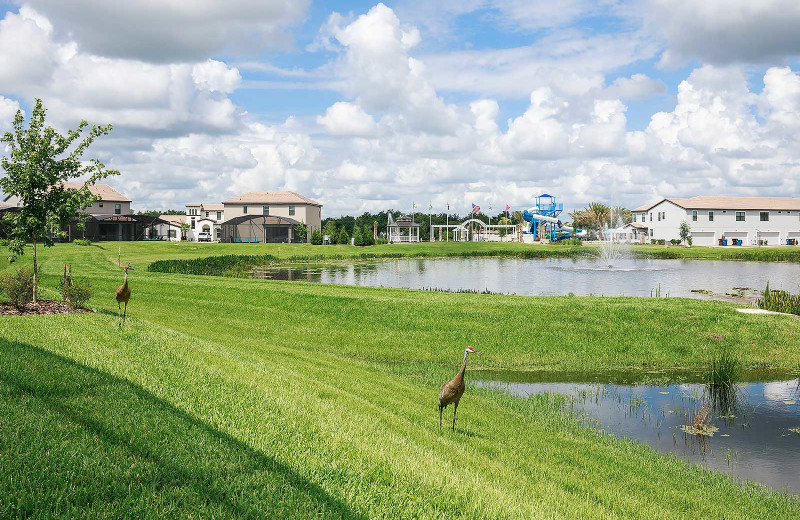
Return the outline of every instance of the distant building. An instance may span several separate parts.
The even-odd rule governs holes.
[[[663,239],[667,241],[679,238],[679,225],[685,221],[689,224],[694,245],[718,246],[723,237],[731,246],[735,240],[743,245],[776,245],[794,241],[800,244],[800,197],[747,197],[699,196],[691,198],[667,198],[653,204],[644,205],[633,209],[633,226],[637,232],[646,241]]]
[[[227,242],[267,242],[276,243],[297,241],[294,231],[295,226],[304,223],[308,228],[308,238],[314,230],[321,230],[321,203],[291,191],[282,192],[249,192],[222,202],[225,219],[221,226],[221,240]]]
[[[100,183],[89,187],[90,192],[100,198],[91,205],[79,212],[89,214],[89,219],[85,224],[85,230],[79,230],[77,219],[64,229],[68,241],[84,237],[93,241],[122,241],[139,240],[147,237],[155,227],[165,223],[160,218],[131,214],[131,207],[132,200],[108,185]],[[18,197],[7,196],[3,201],[6,207],[0,211],[12,211],[22,206]],[[79,189],[83,187],[83,183],[77,182],[65,182],[64,187],[68,189]]]

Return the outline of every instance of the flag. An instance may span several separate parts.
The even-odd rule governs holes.
[[[433,208],[432,203],[429,203],[429,211],[432,211]]]
[[[449,213],[450,208],[449,201],[447,204],[447,209]]]
[[[509,206],[507,203],[505,207],[506,211],[510,210],[510,204]]]
[[[490,203],[488,208],[490,212],[491,211],[493,210],[491,203]]]
[[[414,203],[412,203],[412,209],[415,210],[417,209],[417,205],[414,201]]]
[[[474,214],[478,214],[480,211],[480,206],[478,206],[473,203],[472,205],[472,209],[471,213]]]

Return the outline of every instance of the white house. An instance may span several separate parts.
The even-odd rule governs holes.
[[[186,203],[186,216],[185,220],[190,226],[185,239],[192,241],[196,241],[200,232],[209,233],[212,241],[220,240],[221,226],[225,219],[225,213],[223,204],[215,203]]]
[[[653,204],[644,205],[632,210],[634,224],[646,226],[649,239],[663,239],[667,241],[679,238],[679,225],[686,220],[690,227],[693,244],[710,246],[717,245],[724,237],[731,245],[734,239],[740,240],[742,245],[773,245],[786,244],[788,239],[800,242],[800,197],[749,197],[700,196],[691,198],[667,198]]]

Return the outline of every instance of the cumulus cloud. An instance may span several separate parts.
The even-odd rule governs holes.
[[[240,80],[239,71],[219,61],[204,60],[197,63],[157,64],[127,59],[111,58],[84,53],[75,41],[55,41],[51,23],[40,14],[26,7],[19,14],[9,13],[0,22],[0,93],[29,99],[34,96],[45,98],[51,119],[58,124],[71,124],[84,118],[100,125],[112,122],[127,135],[157,134],[177,134],[191,132],[230,132],[237,127],[236,106],[225,96],[238,86]]]
[[[164,0],[156,2],[145,0],[73,0],[66,2],[59,0],[25,0],[25,3],[52,20],[58,20],[57,32],[76,41],[88,53],[99,55],[164,63],[202,60],[213,54],[247,49],[248,53],[255,54],[267,47],[286,46],[292,40],[285,30],[305,17],[310,0],[230,0],[223,2],[212,0]]]
[[[650,0],[647,5],[647,13],[651,29],[655,32],[662,32],[667,39],[669,46],[662,56],[661,63],[666,66],[679,66],[693,59],[699,59],[710,64],[758,63],[790,56],[800,55],[800,3],[794,0],[698,0],[678,2],[667,0]]]
[[[666,86],[662,80],[651,78],[644,74],[638,73],[628,77],[621,77],[616,79],[610,86],[605,89],[605,93],[612,98],[618,98],[628,100],[641,100],[660,95],[666,94],[667,90]]]
[[[317,123],[325,128],[329,134],[336,136],[365,137],[374,135],[376,131],[376,125],[374,119],[359,106],[348,102],[337,102],[326,110],[325,116],[317,116]]]

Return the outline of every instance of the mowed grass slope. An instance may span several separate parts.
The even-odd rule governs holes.
[[[435,293],[171,275],[134,271],[130,277],[133,290],[128,326],[117,330],[113,290],[122,277],[100,249],[66,245],[44,253],[45,284],[54,288],[64,261],[71,262],[74,273],[89,275],[98,292],[92,304],[102,311],[92,315],[0,318],[0,517],[23,515],[260,517],[387,518],[461,517],[482,518],[787,518],[800,513],[798,500],[695,468],[641,446],[582,428],[560,410],[557,400],[543,397],[524,401],[486,390],[469,389],[460,408],[456,433],[439,429],[435,403],[439,385],[456,371],[465,343],[484,349],[481,365],[496,367],[696,366],[722,343],[738,348],[747,363],[797,367],[798,323],[782,316],[741,316],[724,304],[661,299],[535,298]],[[553,330],[549,311],[571,316],[569,327]],[[663,321],[649,324],[636,311],[646,302]]]

